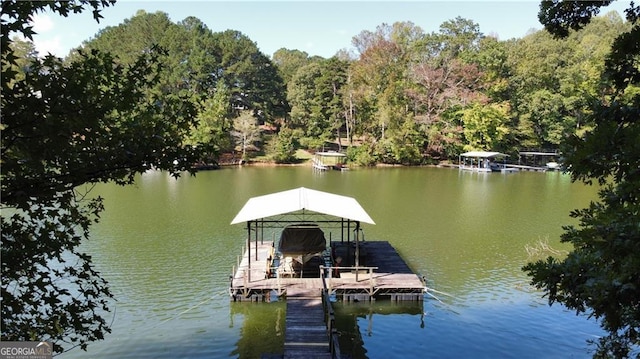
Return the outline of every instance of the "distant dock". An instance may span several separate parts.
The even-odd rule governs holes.
[[[509,171],[495,171],[498,172],[512,172],[525,171],[542,172],[553,171],[547,167],[536,166],[532,166],[516,164],[511,164],[507,163],[502,166]],[[459,169],[461,165],[454,163],[444,163],[444,162],[437,165],[437,167]]]

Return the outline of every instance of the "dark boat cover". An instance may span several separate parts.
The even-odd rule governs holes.
[[[324,251],[326,247],[326,242],[323,231],[316,224],[297,224],[285,227],[281,235],[278,248],[280,252],[287,256],[306,255],[304,254],[316,253]]]

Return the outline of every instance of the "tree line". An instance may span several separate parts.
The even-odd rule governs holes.
[[[173,24],[165,12],[148,13],[141,10],[119,25],[105,28],[82,45],[82,51],[97,50],[110,53],[122,64],[133,64],[138,54],[150,52],[155,46],[164,50],[157,92],[188,97],[195,109],[196,122],[184,141],[207,149],[203,162],[217,162],[222,154],[235,152],[245,159],[257,153],[265,154],[277,162],[295,162],[295,149],[320,150],[328,145],[347,152],[349,161],[362,165],[381,163],[400,164],[422,164],[457,158],[459,153],[470,150],[493,150],[513,154],[523,149],[557,149],[571,134],[583,134],[594,125],[587,120],[590,102],[601,99],[600,77],[612,40],[631,26],[614,11],[597,18],[579,31],[572,31],[565,39],[554,38],[548,31],[534,31],[522,38],[503,41],[480,33],[478,23],[459,17],[442,23],[438,31],[429,33],[411,22],[383,23],[373,30],[364,30],[352,38],[352,51],[342,50],[329,59],[311,55],[299,50],[282,48],[269,57],[260,52],[256,44],[239,31],[213,32],[198,18],[192,16]],[[72,62],[80,55],[74,50],[66,60]]]

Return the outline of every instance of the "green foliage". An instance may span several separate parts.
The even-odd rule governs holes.
[[[104,28],[92,39],[84,44],[85,48],[98,49],[111,52],[120,63],[131,64],[133,54],[146,53],[152,46],[158,46],[166,50],[167,55],[163,60],[164,71],[160,74],[160,80],[156,86],[159,92],[189,96],[195,107],[208,113],[199,115],[200,120],[208,118],[205,131],[213,136],[204,136],[202,131],[193,134],[192,140],[199,139],[210,141],[202,144],[213,152],[216,148],[228,150],[229,141],[221,133],[229,134],[230,128],[229,124],[222,120],[213,121],[211,107],[212,96],[224,96],[228,102],[227,109],[228,113],[221,115],[227,118],[233,117],[232,111],[252,110],[261,122],[272,121],[277,118],[285,116],[289,109],[286,102],[285,87],[276,67],[265,55],[260,52],[256,44],[240,32],[232,30],[214,33],[210,30],[198,19],[192,16],[173,24],[166,13],[158,12],[151,14],[140,10],[136,15],[117,26]],[[224,91],[220,92],[219,86],[224,86]],[[217,128],[211,128],[214,124]]]
[[[507,125],[509,118],[509,109],[507,103],[484,105],[480,103],[475,103],[470,106],[460,111],[464,128],[464,135],[466,140],[465,151],[481,150],[488,151],[495,149],[500,149],[506,147],[503,142],[509,133]]]
[[[355,107],[356,116],[360,117],[360,129],[355,131],[365,133],[377,139],[384,139],[387,130],[400,128],[409,117],[408,99],[405,93],[407,86],[407,74],[411,60],[417,55],[416,51],[424,35],[423,30],[409,22],[398,22],[391,26],[384,24],[377,27],[375,32],[363,31],[351,41],[359,52],[359,59],[351,64],[350,71],[350,107]]]
[[[304,136],[299,138],[299,142],[302,147],[307,149],[316,150],[318,151],[323,150],[324,146],[328,139],[329,138],[323,137],[314,137]]]
[[[230,102],[231,94],[229,90],[223,81],[219,81],[214,93],[209,97],[201,101],[196,119],[197,123],[191,130],[188,139],[188,143],[194,146],[205,146],[205,158],[201,159],[205,162],[217,159],[217,154],[222,151],[228,151],[232,148],[231,139],[229,135],[232,125],[230,118],[231,112]]]
[[[347,63],[336,58],[325,60],[319,60],[300,67],[288,85],[288,100],[291,107],[289,127],[303,129],[305,137],[316,139],[328,139],[337,137],[337,130],[341,127],[344,116],[342,90],[347,80],[346,70]]]
[[[416,165],[423,162],[422,150],[428,140],[421,132],[418,125],[414,122],[406,121],[402,128],[388,132],[386,138],[380,141],[376,145],[376,156],[381,162],[389,164]]]
[[[515,115],[514,124],[518,131],[517,141],[523,147],[546,147],[556,148],[573,134],[582,133],[592,125],[590,103],[599,100],[603,93],[600,75],[604,70],[605,58],[609,52],[611,42],[620,34],[629,29],[628,24],[624,24],[617,14],[609,14],[593,21],[580,32],[571,32],[567,38],[559,39],[546,32],[537,32],[527,36],[516,43],[508,58],[509,67],[513,73],[510,79],[510,101],[513,115]]]
[[[377,157],[380,162],[387,164],[415,165],[420,164],[422,158],[419,146],[412,146],[399,140],[401,138],[393,137],[391,138],[387,137],[378,144],[377,149]]]
[[[273,53],[272,60],[277,67],[280,75],[286,84],[290,83],[293,77],[300,68],[314,61],[306,52],[298,50],[291,50],[282,48]]]
[[[292,163],[296,161],[296,150],[298,146],[298,142],[295,136],[295,131],[285,127],[279,131],[270,144],[270,148],[269,152],[273,160],[277,163]]]
[[[521,138],[525,141],[529,140],[541,147],[548,148],[557,148],[564,138],[570,134],[574,124],[570,117],[563,122],[566,111],[563,105],[563,97],[559,94],[553,93],[547,90],[538,90],[527,95],[525,103],[520,109],[524,109],[527,111],[521,115],[521,123],[528,123],[531,128],[522,132],[531,134],[533,138]]]
[[[19,81],[24,80],[25,74],[26,73],[31,71],[31,63],[38,55],[32,42],[21,40],[15,37],[10,44],[11,51],[15,57],[15,61],[12,63],[7,63],[8,68],[3,70],[3,72],[8,74],[8,76],[14,76],[14,78],[3,84],[3,86],[12,87],[15,81]]]
[[[174,176],[189,168],[199,155],[192,147],[183,145],[194,113],[190,102],[180,95],[160,93],[155,86],[160,78],[162,51],[153,46],[130,64],[118,64],[111,55],[97,51],[80,52],[72,62],[66,63],[50,55],[42,59],[18,52],[5,35],[5,26],[28,36],[33,33],[27,24],[29,16],[46,8],[65,16],[70,12],[81,12],[88,7],[94,8],[94,17],[99,18],[99,9],[111,2],[8,2],[3,2],[2,91],[1,106],[3,110],[1,185],[2,211],[0,217],[2,228],[2,307],[1,338],[8,341],[47,340],[53,342],[57,353],[79,346],[85,350],[90,341],[102,339],[110,329],[105,317],[110,307],[112,295],[105,281],[93,267],[90,257],[78,249],[80,242],[88,238],[90,228],[103,209],[101,198],[90,198],[84,190],[99,182],[132,183],[136,175],[152,168],[170,171]]]
[[[354,163],[360,166],[373,166],[379,161],[374,152],[374,146],[370,143],[367,142],[362,144],[361,146],[353,147],[349,147],[346,154],[348,162]]]
[[[550,33],[565,37],[569,35],[569,29],[578,30],[590,22],[591,18],[598,14],[600,7],[609,5],[612,1],[611,0],[595,1],[548,1],[546,0],[541,2],[540,9],[538,16],[540,21]]]
[[[463,59],[466,63],[466,57],[473,56],[479,47],[479,43],[482,38],[482,35],[479,30],[479,25],[470,20],[458,16],[455,19],[446,21],[440,25],[440,29],[439,33],[430,34],[430,38],[427,42],[433,46],[432,50],[437,54],[434,59],[438,64],[443,64],[452,59]]]
[[[498,102],[503,101],[508,101],[510,96],[509,90],[510,78],[512,71],[511,64],[508,60],[511,49],[514,45],[514,41],[505,42],[493,37],[482,37],[478,43],[478,51],[468,54],[466,57],[468,63],[476,64],[481,75],[480,82],[486,96],[492,101]]]
[[[239,31],[228,30],[220,33],[214,33],[212,37],[213,46],[210,50],[217,59],[218,67],[214,73],[221,74],[221,77],[230,88],[232,93],[234,106],[241,109],[251,109],[265,121],[273,118],[282,117],[287,113],[289,109],[286,103],[286,93],[284,84],[276,68],[267,56],[261,53],[255,43]]]
[[[573,249],[565,259],[550,258],[529,264],[523,268],[531,277],[533,285],[543,290],[550,303],[560,303],[579,313],[587,313],[597,319],[608,335],[599,339],[594,357],[602,358],[606,357],[625,358],[631,355],[640,356],[640,167],[640,122],[640,94],[637,90],[640,79],[637,75],[639,66],[637,53],[640,40],[637,21],[640,9],[632,5],[627,11],[627,17],[633,26],[631,30],[618,36],[605,63],[601,92],[607,94],[591,104],[587,120],[594,125],[580,137],[574,134],[566,143],[566,163],[571,171],[572,179],[589,183],[595,179],[602,187],[599,193],[599,201],[591,203],[588,208],[574,211],[570,214],[579,221],[579,226],[567,226],[560,240],[573,244]],[[596,4],[567,5],[546,2],[541,5],[541,17],[545,16],[546,27],[556,35],[567,36],[569,28],[581,28],[602,3]],[[582,13],[573,13],[574,7]]]

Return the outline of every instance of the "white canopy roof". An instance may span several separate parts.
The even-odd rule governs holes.
[[[316,156],[329,157],[346,157],[346,154],[338,152],[332,151],[328,151],[330,152],[316,152],[315,154]]]
[[[324,214],[371,224],[376,224],[356,200],[353,198],[300,187],[300,188],[279,192],[261,196],[250,198],[244,206],[232,221],[231,224],[235,224],[302,210],[307,210]]]
[[[464,157],[474,157],[487,158],[499,156],[509,156],[503,153],[495,152],[476,151],[472,151],[470,152],[463,153],[459,156]]]

